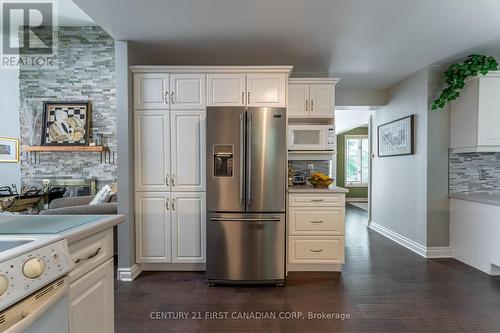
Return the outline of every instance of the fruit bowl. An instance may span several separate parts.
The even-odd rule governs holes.
[[[309,178],[308,180],[310,184],[314,186],[316,188],[326,188],[333,183],[334,180],[330,178],[328,179],[323,179]]]

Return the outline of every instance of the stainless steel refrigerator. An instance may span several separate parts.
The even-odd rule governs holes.
[[[271,283],[279,285],[283,284],[285,272],[285,190],[287,173],[286,144],[286,108],[232,107],[207,107],[207,277],[207,282],[212,283]]]

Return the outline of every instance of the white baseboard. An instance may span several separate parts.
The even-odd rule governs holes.
[[[427,247],[426,258],[452,258],[451,247]]]
[[[142,263],[141,265],[142,271],[206,271],[206,264],[202,263]]]
[[[134,280],[142,271],[140,264],[134,264],[133,266],[125,268],[118,268],[117,271],[117,279],[121,281],[130,282]]]
[[[332,272],[341,272],[342,268],[342,264],[287,264],[287,271],[289,272],[300,271],[305,271]]]
[[[348,202],[366,202],[367,204],[368,200],[367,198],[346,198],[345,201]]]
[[[426,247],[414,241],[391,230],[377,223],[372,220],[369,225],[370,229],[375,231],[397,243],[407,248],[425,258],[451,258],[451,247]]]

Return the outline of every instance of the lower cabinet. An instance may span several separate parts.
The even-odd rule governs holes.
[[[99,332],[106,333],[110,333],[114,331],[114,314],[113,259],[111,258],[83,276],[71,284],[69,296],[70,302],[70,333],[76,333]]]
[[[316,193],[289,194],[288,199],[288,271],[340,270],[338,265],[345,263],[345,194],[341,193]]]
[[[205,263],[206,259],[205,252],[205,227],[206,211],[205,207],[206,197],[205,192],[136,192],[136,262],[141,263]]]

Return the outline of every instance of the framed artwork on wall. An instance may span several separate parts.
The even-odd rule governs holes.
[[[4,137],[0,137],[0,162],[5,163],[14,163],[19,162],[19,139],[13,138]]]
[[[49,102],[44,102],[43,111],[43,120],[41,145],[64,146],[87,146],[89,143],[89,131],[91,111],[91,105],[90,101],[66,102]]]
[[[377,130],[378,144],[378,157],[402,156],[415,154],[414,135],[414,121],[415,115],[410,115],[410,116],[398,119],[378,126]]]

